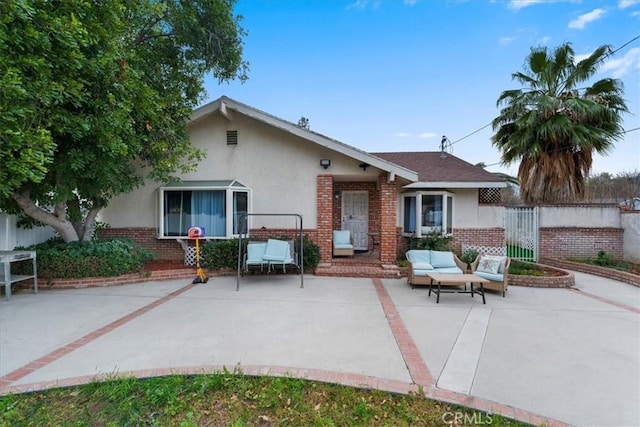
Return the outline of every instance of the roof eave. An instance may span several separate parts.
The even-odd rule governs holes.
[[[467,182],[451,181],[421,181],[417,182],[414,182],[403,187],[407,189],[432,188],[462,188],[460,189],[469,188],[505,188],[509,185],[504,181],[471,181]]]
[[[419,176],[416,172],[410,170],[333,139],[320,134],[300,127],[295,124],[286,121],[229,98],[223,96],[217,100],[196,109],[190,118],[190,122],[195,122],[215,112],[224,112],[223,116],[227,117],[228,110],[232,110],[299,137],[313,142],[319,145],[362,162],[369,164],[371,166],[387,172],[392,176],[401,178],[412,182],[418,180]]]

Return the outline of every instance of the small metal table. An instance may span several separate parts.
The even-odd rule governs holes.
[[[0,272],[0,285],[4,285],[5,289],[5,297],[8,301],[11,296],[11,287],[12,283],[30,279],[33,279],[33,289],[34,293],[38,293],[37,272],[36,251],[0,251],[0,262],[3,266]],[[29,275],[11,275],[11,263],[27,260],[31,259],[33,263],[33,274]]]
[[[473,274],[449,274],[429,273],[427,274],[431,279],[429,287],[429,297],[435,282],[437,284],[437,288],[433,290],[437,297],[437,304],[439,301],[440,293],[456,293],[471,294],[471,298],[476,294],[482,295],[483,304],[486,304],[483,284],[490,282],[488,280]],[[454,286],[456,287],[465,286],[465,290],[442,290],[441,286]],[[474,283],[479,284],[481,289],[474,289]],[[466,291],[466,284],[470,282],[470,291]]]

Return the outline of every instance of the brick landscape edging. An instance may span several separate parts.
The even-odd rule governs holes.
[[[538,288],[571,288],[575,286],[575,278],[573,274],[569,272],[561,271],[566,274],[559,276],[538,276],[516,275],[508,275],[508,282],[509,286],[535,287]],[[546,268],[550,268],[547,265],[537,264]]]
[[[640,276],[625,272],[608,268],[582,263],[552,258],[543,258],[542,262],[559,268],[563,268],[589,274],[591,274],[630,284],[637,287],[640,287]]]
[[[108,277],[64,278],[66,279],[55,278],[51,279],[38,277],[38,286],[40,290],[53,289],[74,289],[132,284],[154,281],[195,278],[195,268],[179,269],[126,274],[118,276]],[[28,289],[32,287],[32,280],[20,282],[20,288]]]

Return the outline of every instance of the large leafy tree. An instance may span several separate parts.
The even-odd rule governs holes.
[[[0,6],[0,209],[11,212],[21,212],[35,221],[52,226],[67,241],[88,239],[92,235],[96,216],[114,195],[130,191],[149,178],[161,181],[172,179],[175,174],[193,169],[204,154],[189,144],[186,125],[192,111],[204,97],[203,78],[210,72],[220,81],[246,78],[247,65],[242,58],[244,32],[240,25],[240,17],[233,15],[234,0],[3,0]]]
[[[520,160],[518,175],[523,200],[530,204],[579,201],[584,195],[584,184],[592,165],[593,153],[607,154],[622,133],[622,114],[628,111],[624,100],[622,82],[616,79],[606,78],[597,81],[589,86],[585,86],[596,73],[604,58],[612,52],[610,46],[601,46],[586,58],[576,63],[573,49],[568,42],[550,52],[546,47],[532,48],[525,62],[524,72],[517,72],[511,75],[524,88],[504,91],[497,100],[497,105],[503,107],[492,123],[495,134],[491,140],[502,152],[502,163],[508,165]]]

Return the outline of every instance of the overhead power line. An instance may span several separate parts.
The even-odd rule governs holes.
[[[459,142],[477,133],[491,125],[491,122],[487,124],[474,131],[469,134],[462,137],[452,142],[449,142],[448,147],[450,147]],[[616,53],[640,38],[640,35],[633,38],[614,50],[609,53],[602,58],[602,60]],[[619,134],[622,134],[638,130],[638,128],[637,128],[622,132]]]

